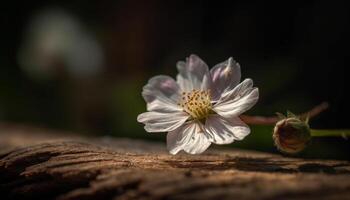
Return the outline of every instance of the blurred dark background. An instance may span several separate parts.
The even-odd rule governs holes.
[[[0,89],[0,122],[12,122],[63,130],[74,130],[83,134],[138,138],[165,141],[165,134],[150,134],[145,132],[142,125],[136,122],[137,115],[145,110],[145,104],[141,96],[142,87],[150,77],[160,74],[176,75],[175,63],[193,53],[199,55],[210,67],[232,56],[241,64],[243,78],[251,77],[260,89],[260,101],[248,114],[255,115],[270,115],[288,110],[299,113],[309,109],[323,101],[330,102],[330,109],[311,120],[311,127],[320,129],[349,128],[346,70],[349,56],[349,7],[346,2],[326,1],[275,2],[229,1],[92,1],[73,0],[68,2],[60,1],[13,1],[1,4]],[[348,153],[350,149],[349,141],[342,138],[314,139],[302,156],[306,157],[350,159]],[[272,128],[264,126],[252,126],[253,132],[244,140],[230,145],[236,147],[275,152],[271,137]]]

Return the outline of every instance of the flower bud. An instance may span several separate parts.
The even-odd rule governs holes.
[[[298,153],[303,150],[311,139],[310,129],[307,120],[303,121],[292,113],[288,113],[287,118],[280,114],[280,116],[283,116],[281,120],[277,122],[274,128],[273,139],[275,144],[280,151],[284,153],[290,154],[294,154]]]

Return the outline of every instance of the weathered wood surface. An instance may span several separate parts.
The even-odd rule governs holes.
[[[346,161],[322,160],[308,160],[283,157],[279,155],[233,149],[212,149],[201,155],[190,155],[182,154],[174,156],[168,154],[163,144],[124,139],[100,138],[83,138],[62,133],[30,128],[7,125],[0,125],[0,199],[168,199],[313,199],[350,199],[350,163]]]

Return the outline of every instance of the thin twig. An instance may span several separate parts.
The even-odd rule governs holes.
[[[311,118],[312,118],[318,115],[322,112],[326,110],[329,106],[328,102],[322,102],[322,103],[316,106],[308,112],[300,114],[300,118],[304,119],[308,117]]]
[[[257,116],[241,115],[240,117],[242,121],[243,121],[248,124],[255,125],[274,125],[280,119],[276,116]],[[307,117],[312,118],[316,116],[327,109],[329,106],[330,105],[326,102],[322,102],[322,103],[316,106],[309,111],[298,115],[300,118],[304,119]]]

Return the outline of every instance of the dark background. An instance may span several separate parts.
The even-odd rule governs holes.
[[[83,134],[107,135],[164,141],[165,134],[147,134],[136,120],[136,116],[145,110],[145,104],[141,96],[142,87],[150,77],[160,74],[176,75],[175,63],[193,53],[199,55],[210,67],[232,56],[241,64],[243,78],[252,78],[260,91],[260,101],[248,114],[255,115],[270,115],[288,110],[298,113],[305,111],[323,101],[330,102],[330,109],[311,120],[311,127],[320,129],[349,128],[346,70],[349,56],[349,7],[346,2],[326,1],[255,2],[250,1],[89,1],[75,0],[67,2],[59,1],[14,1],[1,4],[0,89],[0,121],[21,123],[47,127],[55,129],[79,131]],[[35,52],[25,44],[35,46],[35,42],[30,43],[30,25],[38,15],[41,22],[46,18],[44,13],[60,13],[74,21],[74,25],[97,44],[102,58],[97,71],[82,76],[79,71],[70,74],[64,51],[73,56],[81,56],[84,61],[95,58],[95,53],[83,54],[85,48],[78,45],[77,50],[67,49],[52,53],[44,51]],[[302,156],[307,157],[349,159],[349,141],[342,138],[314,139]],[[252,126],[253,132],[244,140],[230,146],[275,152],[271,138],[272,127],[260,126]],[[38,58],[45,61],[41,68],[29,63]],[[58,44],[74,44],[69,41],[59,41]],[[27,59],[21,58],[22,52],[26,53]]]

